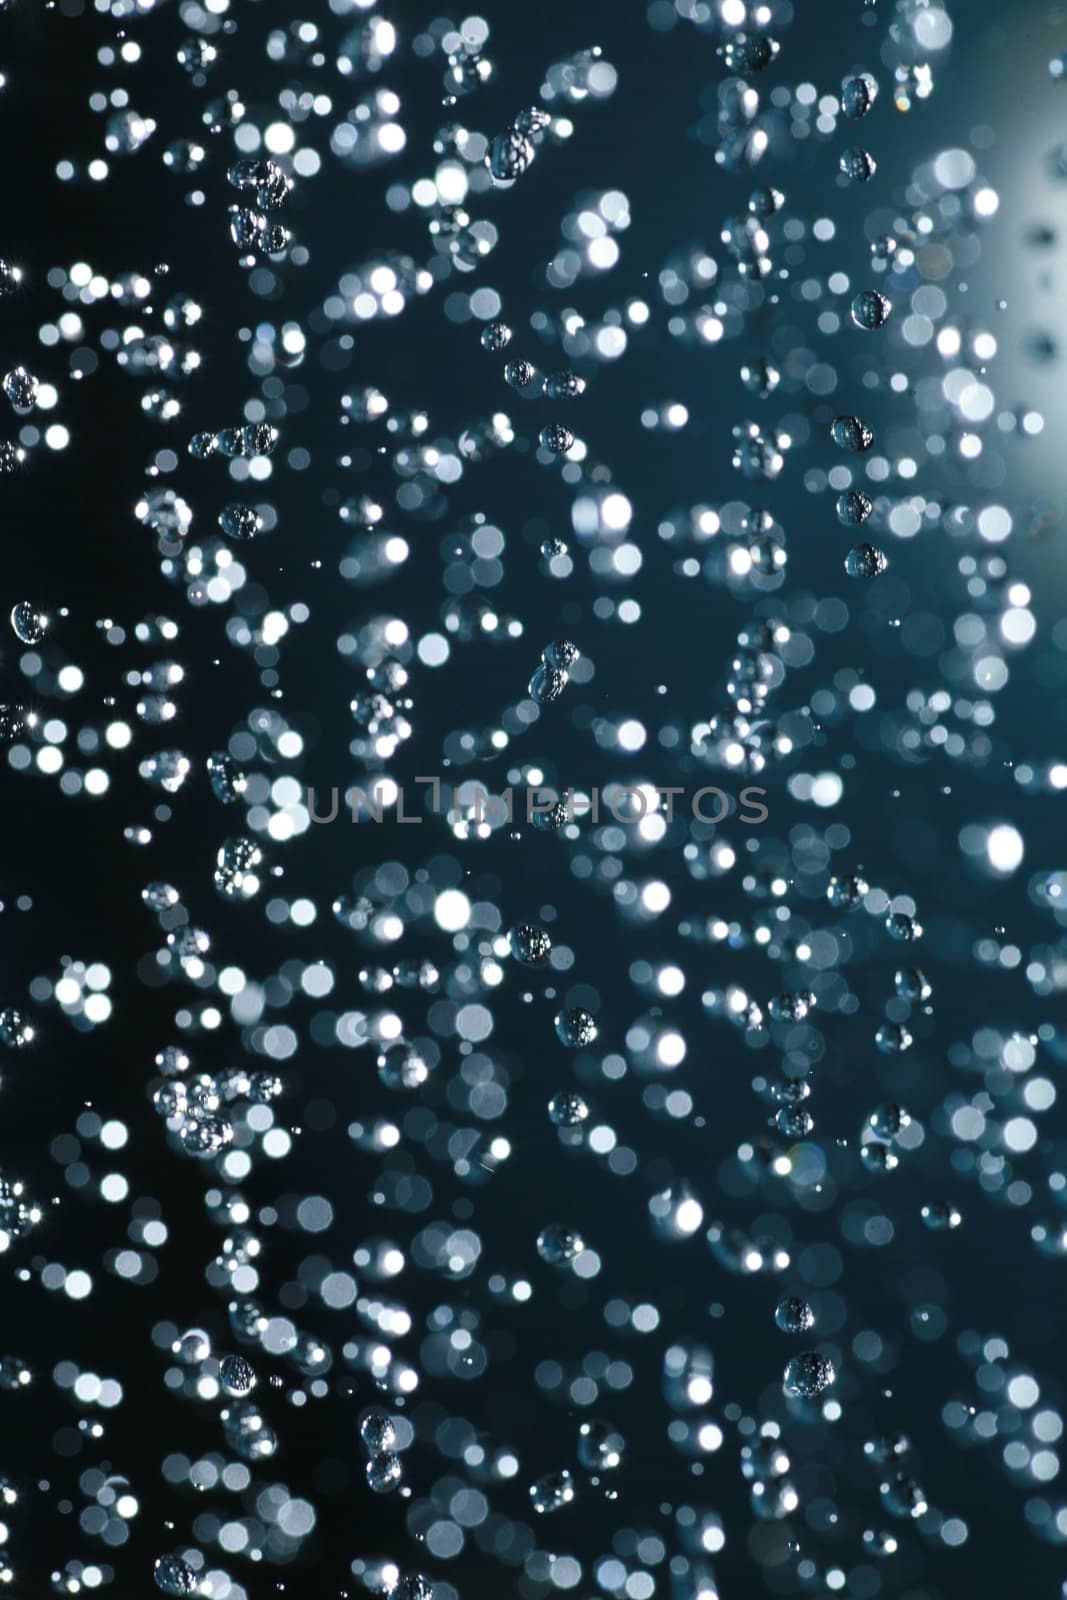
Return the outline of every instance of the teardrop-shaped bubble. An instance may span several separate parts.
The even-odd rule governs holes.
[[[853,547],[848,553],[845,560],[845,569],[848,576],[858,579],[872,579],[884,574],[888,566],[888,558],[879,548],[868,543],[863,543]]]
[[[555,1019],[555,1030],[560,1042],[571,1049],[581,1049],[590,1047],[597,1038],[598,1030],[595,1018],[588,1010],[582,1007],[571,1007],[558,1013]]]
[[[856,453],[864,452],[870,449],[874,439],[873,430],[857,416],[851,415],[836,416],[831,425],[831,433],[833,441],[840,449]]]
[[[394,1449],[397,1439],[397,1433],[395,1423],[389,1414],[379,1409],[374,1409],[364,1414],[359,1423],[360,1437],[364,1447],[372,1457],[381,1455]]]
[[[782,1332],[793,1335],[808,1331],[814,1326],[815,1318],[811,1306],[805,1299],[795,1296],[790,1296],[779,1302],[775,1312],[775,1323]]]
[[[861,491],[852,489],[844,492],[838,496],[835,506],[837,518],[842,524],[854,526],[859,525],[866,521],[871,514],[873,507],[871,500]]]
[[[858,120],[867,115],[872,108],[878,92],[877,81],[869,73],[861,73],[845,79],[842,88],[841,102],[844,115],[853,120]]]

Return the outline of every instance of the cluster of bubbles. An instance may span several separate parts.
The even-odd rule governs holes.
[[[987,1204],[1039,1269],[1067,1258],[1067,1159],[1041,1129],[1067,1048],[1059,1023],[942,1021],[944,989],[974,967],[1044,998],[1067,990],[1067,874],[1043,862],[1025,891],[1032,936],[970,907],[1009,886],[1027,851],[1002,797],[1044,800],[1067,789],[1067,763],[1043,751],[1015,761],[997,702],[1037,632],[1039,604],[1009,541],[1042,519],[998,498],[997,435],[1037,436],[1040,414],[999,410],[989,370],[998,342],[964,290],[999,202],[969,149],[938,149],[915,116],[921,158],[898,190],[885,112],[922,112],[954,29],[941,0],[864,7],[840,22],[854,66],[825,90],[789,77],[792,8],[743,0],[653,0],[639,18],[670,132],[670,52],[691,34],[715,40],[687,142],[714,165],[710,243],[667,238],[653,257],[630,244],[658,186],[569,187],[616,153],[595,122],[628,87],[599,44],[553,58],[517,114],[489,110],[504,50],[480,15],[414,25],[386,0],[335,0],[317,21],[218,2],[179,7],[182,110],[143,117],[126,89],[168,10],[147,0],[98,0],[103,155],[57,163],[58,183],[104,185],[112,163],[157,163],[183,200],[172,267],[0,261],[0,313],[12,332],[0,469],[40,486],[41,464],[102,426],[80,398],[97,374],[138,391],[121,465],[135,594],[165,590],[174,606],[90,617],[47,564],[9,599],[0,742],[6,773],[110,820],[128,862],[130,951],[48,955],[0,1004],[1,1087],[12,1108],[52,1056],[104,1047],[124,1070],[93,1078],[40,1170],[30,1144],[0,1177],[0,1253],[29,1293],[96,1308],[113,1287],[172,1307],[149,1331],[168,1421],[136,1483],[114,1470],[110,1420],[150,1366],[128,1332],[121,1381],[61,1360],[50,1375],[78,1424],[55,1435],[63,1458],[85,1455],[78,1549],[50,1578],[56,1594],[153,1583],[164,1594],[251,1600],[266,1568],[327,1593],[452,1600],[488,1584],[538,1600],[556,1591],[710,1600],[757,1567],[774,1593],[919,1593],[925,1554],[977,1544],[959,1478],[894,1430],[920,1345],[941,1340],[962,1374],[940,1413],[946,1438],[994,1461],[1039,1539],[1067,1545],[1058,1382],[996,1328],[952,1327],[952,1257]],[[957,914],[912,894],[940,868],[931,823],[866,827],[861,761],[973,779],[955,842],[969,899]],[[183,240],[218,175],[240,271],[238,316]],[[15,1352],[0,1358],[0,1401],[12,1404],[47,1373]],[[203,1182],[196,1226],[152,1194],[164,1156],[181,1202]],[[124,1222],[102,1245],[67,1219],[88,1202]],[[27,1542],[0,1579],[36,1591]],[[529,226],[538,193],[555,185],[551,228]],[[30,917],[34,896],[5,889],[4,915]],[[810,170],[833,200],[811,207],[800,192]],[[739,408],[707,428],[708,386],[729,406]],[[348,209],[310,203],[330,183]]]

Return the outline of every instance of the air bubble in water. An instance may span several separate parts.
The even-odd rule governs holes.
[[[831,426],[831,433],[833,441],[840,449],[857,453],[864,452],[870,449],[874,439],[873,430],[859,418],[853,415],[841,415],[834,419]]]
[[[194,1571],[184,1559],[175,1555],[167,1555],[157,1558],[154,1568],[154,1579],[157,1587],[167,1596],[194,1596],[199,1582]]]
[[[514,957],[525,965],[536,967],[544,966],[549,960],[552,952],[552,940],[547,930],[539,924],[525,923],[517,926],[510,931],[508,936],[509,946]]]
[[[572,1007],[559,1012],[555,1018],[555,1030],[560,1042],[571,1049],[582,1049],[591,1046],[597,1038],[598,1030],[595,1018],[589,1011],[581,1007]]]
[[[560,455],[565,454],[574,446],[575,438],[572,432],[564,425],[558,422],[551,422],[542,428],[539,437],[541,446],[552,454]]]
[[[573,1090],[562,1090],[553,1096],[549,1103],[548,1110],[550,1119],[555,1126],[563,1128],[571,1128],[578,1127],[588,1119],[590,1113],[588,1104],[582,1095]]]
[[[888,566],[888,559],[882,550],[870,543],[862,543],[853,547],[847,554],[844,565],[848,576],[858,579],[872,579],[884,574]]]
[[[862,491],[848,490],[839,495],[836,501],[836,513],[839,521],[846,525],[860,525],[868,519],[873,509],[872,502]]]
[[[359,1426],[360,1437],[364,1447],[370,1456],[378,1456],[392,1451],[396,1445],[397,1435],[395,1423],[388,1413],[376,1409],[368,1412],[361,1418]]]
[[[496,320],[486,324],[481,333],[480,339],[483,349],[491,353],[498,353],[504,350],[510,343],[513,336],[512,330],[504,321]]]
[[[778,1327],[784,1333],[795,1335],[809,1330],[814,1326],[815,1318],[811,1307],[807,1301],[799,1297],[791,1296],[779,1302],[775,1314],[775,1320]]]
[[[585,1248],[584,1240],[579,1232],[562,1224],[549,1224],[541,1230],[537,1238],[537,1250],[542,1259],[551,1265],[559,1266],[570,1262],[583,1252]]]
[[[597,1419],[589,1419],[580,1424],[577,1449],[578,1460],[581,1466],[591,1472],[614,1471],[622,1465],[625,1451],[625,1441],[620,1433],[607,1422]]]
[[[48,628],[49,618],[29,601],[23,601],[15,604],[12,608],[10,615],[11,626],[19,640],[28,645],[34,645],[42,640]]]
[[[567,1469],[558,1472],[550,1473],[537,1480],[530,1488],[530,1499],[533,1510],[540,1515],[556,1513],[571,1503],[575,1497],[575,1486],[573,1476]]]
[[[792,1357],[786,1367],[783,1379],[784,1390],[787,1395],[808,1399],[815,1398],[836,1382],[836,1371],[833,1363],[828,1357],[817,1351],[804,1351]]]
[[[219,1377],[221,1386],[224,1392],[231,1397],[242,1397],[251,1392],[256,1383],[256,1374],[250,1362],[244,1357],[238,1354],[231,1354],[224,1357],[220,1365]]]
[[[852,321],[858,328],[873,331],[882,328],[890,316],[892,306],[888,298],[877,290],[868,289],[859,292],[852,300],[850,310]]]
[[[3,390],[13,409],[19,414],[27,414],[32,411],[36,403],[40,390],[39,380],[21,365],[8,371],[4,376],[2,382]]]
[[[861,73],[845,79],[842,88],[841,102],[844,115],[850,119],[857,120],[867,115],[872,108],[878,92],[877,81],[869,73]]]
[[[0,1008],[0,1043],[12,1050],[21,1050],[30,1044],[35,1036],[35,1030],[19,1009],[12,1007]]]
[[[371,1490],[377,1494],[388,1494],[398,1489],[403,1481],[403,1469],[400,1457],[389,1451],[370,1458],[366,1465],[366,1481]]]

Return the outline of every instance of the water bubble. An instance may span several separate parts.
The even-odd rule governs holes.
[[[877,165],[872,155],[863,148],[855,147],[843,151],[839,161],[839,170],[849,183],[859,184],[868,182],[876,173]]]
[[[46,633],[49,623],[49,618],[29,601],[21,601],[13,606],[10,615],[11,625],[18,639],[25,644],[32,645],[39,643]]]
[[[542,662],[531,677],[528,689],[530,697],[539,704],[550,704],[561,696],[569,681],[568,675],[565,671],[546,662]]]
[[[564,425],[558,422],[551,422],[543,427],[540,432],[539,438],[541,446],[550,453],[560,455],[565,454],[574,447],[575,439],[573,433]]]
[[[868,1119],[868,1124],[872,1132],[880,1139],[894,1139],[912,1123],[910,1115],[901,1105],[891,1102],[886,1102],[873,1110]]]
[[[215,1115],[198,1113],[182,1123],[178,1133],[182,1146],[188,1154],[205,1159],[218,1155],[232,1144],[234,1137],[234,1125]]]
[[[535,369],[529,361],[519,358],[507,362],[504,369],[505,381],[512,387],[519,391],[530,386],[535,381],[536,375]]]
[[[834,444],[843,450],[857,453],[864,452],[870,449],[874,439],[873,430],[864,422],[854,415],[842,415],[834,418],[831,427],[831,433]]]
[[[218,451],[220,446],[219,436],[210,432],[198,432],[191,437],[187,446],[188,452],[194,459],[201,460],[211,459]]]
[[[870,74],[861,73],[845,79],[842,88],[841,102],[844,115],[854,121],[867,115],[872,108],[878,92],[877,82]]]
[[[779,1131],[789,1140],[803,1140],[809,1137],[814,1128],[814,1120],[810,1112],[803,1106],[784,1106],[775,1114],[775,1123]]]
[[[267,218],[260,212],[248,206],[233,206],[228,209],[231,236],[235,245],[242,251],[252,251],[260,248],[267,225]]]
[[[561,639],[552,641],[543,651],[543,658],[550,666],[565,672],[570,672],[580,657],[581,651],[572,641]]]
[[[0,298],[4,298],[15,292],[22,282],[22,271],[6,259],[0,258]]]
[[[544,380],[544,394],[549,400],[558,401],[578,398],[584,393],[586,386],[585,381],[575,371],[563,370],[551,374]]]
[[[861,902],[869,892],[869,884],[858,874],[831,875],[827,890],[827,898],[830,904],[837,909],[851,909]]]
[[[0,1043],[12,1050],[22,1050],[32,1042],[35,1036],[35,1030],[19,1009],[12,1007],[2,1007],[0,1011]]]
[[[923,928],[911,914],[890,911],[887,915],[885,925],[890,938],[898,942],[912,942],[922,937]]]
[[[221,1386],[224,1392],[231,1397],[244,1397],[254,1388],[257,1381],[255,1371],[246,1358],[238,1354],[231,1354],[224,1357],[220,1365],[219,1377]]]
[[[537,1238],[537,1251],[542,1259],[551,1265],[558,1266],[566,1264],[573,1260],[585,1250],[585,1241],[577,1230],[561,1224],[549,1224],[540,1231]]]
[[[254,507],[235,502],[226,505],[219,514],[218,521],[220,527],[227,537],[240,540],[249,540],[261,533],[263,528],[263,520]]]
[[[874,1174],[883,1175],[890,1173],[899,1165],[899,1157],[887,1144],[874,1141],[869,1141],[861,1145],[860,1153],[862,1162],[866,1170]]]
[[[773,187],[754,188],[748,199],[747,208],[750,214],[757,218],[765,219],[777,213],[785,205],[785,194]]]
[[[498,353],[504,350],[510,343],[513,336],[511,328],[504,322],[497,320],[486,324],[481,333],[480,338],[483,349],[491,353]]]
[[[776,1325],[784,1333],[795,1335],[808,1331],[814,1326],[815,1318],[811,1307],[807,1301],[799,1297],[791,1296],[780,1301],[775,1312]]]
[[[875,1041],[877,1046],[883,1053],[890,1054],[902,1053],[910,1048],[912,1043],[912,1035],[902,1024],[894,1023],[884,1023],[876,1030]]]
[[[539,924],[525,923],[517,926],[510,931],[508,937],[509,946],[514,957],[525,965],[536,967],[544,966],[549,960],[552,952],[552,940],[547,930]]]
[[[598,1030],[595,1018],[589,1011],[581,1007],[574,1007],[559,1011],[554,1020],[555,1031],[560,1042],[570,1049],[583,1049],[593,1045],[598,1035]]]
[[[849,490],[838,496],[836,503],[836,513],[840,522],[846,525],[860,525],[868,519],[873,508],[870,499],[859,490]]]
[[[572,820],[568,806],[564,801],[555,801],[544,809],[535,810],[532,817],[532,826],[539,831],[546,832],[555,832],[563,828]]]
[[[213,752],[207,759],[206,766],[213,795],[224,805],[236,804],[246,792],[248,779],[235,762],[226,752]]]
[[[877,547],[868,543],[862,543],[853,547],[847,554],[844,565],[849,577],[860,579],[872,579],[884,574],[888,566],[888,559],[883,551]]]
[[[765,399],[777,389],[780,379],[780,372],[765,356],[756,356],[746,361],[740,368],[741,381],[748,392]]]
[[[2,381],[3,391],[12,407],[18,414],[28,414],[35,406],[40,390],[39,380],[21,365],[8,371],[4,376]]]
[[[177,49],[176,58],[181,68],[192,76],[205,71],[218,61],[218,48],[208,40],[200,37],[191,36],[181,41]]]
[[[962,1214],[953,1203],[945,1201],[931,1201],[921,1207],[921,1215],[924,1225],[931,1231],[949,1231],[959,1227],[962,1222]]]
[[[597,1419],[589,1419],[580,1424],[577,1449],[579,1464],[590,1472],[615,1471],[622,1465],[625,1451],[625,1439],[609,1422]]]
[[[590,1114],[589,1106],[581,1094],[571,1090],[561,1090],[550,1099],[548,1107],[550,1120],[556,1127],[571,1128],[579,1126],[587,1120]]]
[[[767,35],[757,33],[750,35],[734,35],[719,49],[728,71],[744,75],[761,72],[773,61],[780,48],[777,41]]]
[[[932,996],[932,986],[919,968],[900,968],[895,972],[894,985],[897,995],[913,1003],[924,1002]]]
[[[784,1391],[788,1396],[809,1399],[816,1397],[835,1383],[837,1374],[833,1362],[826,1356],[817,1351],[804,1351],[792,1357],[786,1367],[783,1380]]]
[[[850,310],[852,321],[858,328],[870,331],[877,330],[884,326],[891,313],[892,307],[888,298],[877,290],[869,289],[859,292],[852,300]]]
[[[864,1442],[863,1451],[866,1459],[877,1465],[883,1466],[893,1461],[898,1461],[911,1451],[911,1439],[901,1432],[870,1437]]]
[[[175,1555],[167,1555],[157,1558],[154,1567],[154,1579],[157,1586],[167,1596],[190,1596],[195,1594],[198,1587],[198,1582],[195,1572],[184,1559]]]
[[[553,1514],[570,1504],[575,1498],[575,1486],[573,1476],[567,1469],[558,1472],[550,1473],[537,1480],[530,1488],[530,1499],[533,1510],[540,1515]]]
[[[431,1068],[427,1055],[414,1044],[406,1041],[400,1041],[390,1045],[378,1054],[377,1067],[380,1079],[389,1089],[411,1091],[422,1086],[428,1079]]]
[[[902,1519],[923,1517],[928,1507],[924,1492],[920,1486],[908,1473],[898,1473],[880,1485],[880,1495],[885,1508],[892,1515]]]
[[[408,1573],[400,1576],[389,1595],[389,1600],[432,1600],[433,1592],[433,1585],[430,1579],[421,1573]]]
[[[372,1457],[366,1464],[365,1476],[369,1487],[375,1494],[388,1494],[399,1488],[403,1480],[403,1472],[401,1460],[395,1453],[385,1452]]]
[[[512,183],[525,173],[535,156],[534,146],[526,136],[514,126],[493,138],[486,156],[486,165],[494,182],[500,184]]]
[[[373,1410],[364,1414],[359,1423],[360,1438],[369,1455],[375,1457],[392,1451],[395,1447],[397,1436],[396,1428],[392,1418],[385,1411]]]
[[[191,1329],[174,1341],[172,1345],[172,1353],[181,1364],[190,1366],[202,1363],[210,1357],[211,1353],[210,1339],[203,1329]]]
[[[250,900],[260,891],[263,879],[263,853],[256,841],[247,837],[239,836],[224,840],[217,853],[213,884],[220,896],[228,900]]]

